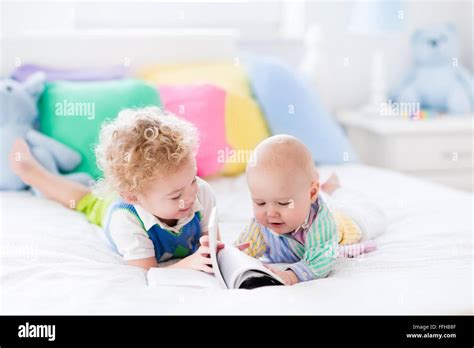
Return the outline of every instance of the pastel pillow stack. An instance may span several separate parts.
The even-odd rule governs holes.
[[[269,136],[267,125],[258,105],[251,97],[251,92],[245,71],[238,66],[230,63],[215,63],[211,64],[157,65],[140,71],[139,76],[157,85],[165,108],[180,116],[179,107],[184,108],[187,115],[182,117],[191,117],[201,133],[201,148],[198,157],[198,171],[204,175],[220,174],[229,175],[236,175],[244,172],[250,152],[261,141]],[[213,107],[205,104],[216,104]]]
[[[58,80],[47,85],[39,104],[41,131],[81,153],[83,161],[76,171],[84,171],[96,178],[102,175],[97,167],[93,149],[98,139],[98,134],[102,123],[105,119],[114,117],[124,108],[154,105],[163,107],[193,123],[200,131],[200,145],[197,155],[198,175],[209,176],[218,174],[233,175],[243,173],[251,152],[257,144],[272,134],[286,133],[296,136],[308,146],[317,164],[338,164],[356,160],[356,155],[341,128],[325,109],[311,85],[291,68],[275,58],[246,57],[245,70],[241,66],[230,63],[155,65],[139,72],[139,76],[153,84],[138,80],[120,78],[126,74],[123,68],[97,69],[55,69],[32,65],[21,66],[14,74],[19,81],[33,71],[42,70],[47,72],[50,80]]]

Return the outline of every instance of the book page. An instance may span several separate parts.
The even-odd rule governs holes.
[[[283,282],[281,278],[263,266],[263,264],[258,260],[242,252],[233,246],[227,246],[220,251],[217,257],[221,272],[224,279],[229,288],[238,288],[240,284],[251,276],[256,276],[255,272],[268,275],[283,284]]]
[[[226,283],[221,272],[217,257],[217,232],[218,228],[217,221],[217,212],[216,207],[213,207],[210,217],[209,222],[208,229],[209,245],[211,262],[215,277],[223,288],[229,288]],[[225,248],[220,251],[219,254],[224,250],[230,246],[225,246]]]

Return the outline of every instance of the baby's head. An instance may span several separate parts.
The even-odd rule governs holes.
[[[254,215],[258,223],[270,229],[279,234],[283,234],[292,232],[304,223],[310,211],[311,203],[316,201],[319,190],[319,176],[310,153],[306,146],[296,138],[288,135],[275,135],[261,142],[255,149],[247,166],[247,180],[253,202]]]
[[[104,178],[102,182],[108,189],[118,193],[127,203],[138,204],[148,212],[163,219],[180,219],[190,214],[197,194],[195,153],[198,146],[198,133],[192,124],[156,107],[148,107],[140,109],[126,109],[121,111],[116,118],[104,125],[100,132],[99,143],[96,149],[96,155],[99,167],[103,170]]]

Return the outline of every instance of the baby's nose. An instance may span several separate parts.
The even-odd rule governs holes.
[[[195,199],[196,199],[196,194],[193,192],[188,192],[183,198],[184,201],[186,205],[188,205],[193,204]]]
[[[267,212],[268,217],[275,217],[279,216],[279,213],[277,209],[273,208],[269,208]]]

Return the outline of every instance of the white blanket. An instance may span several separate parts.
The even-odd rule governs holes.
[[[346,187],[359,190],[378,203],[388,217],[388,230],[376,239],[378,250],[356,259],[338,259],[335,269],[327,278],[299,284],[291,287],[268,287],[252,290],[233,290],[178,288],[171,287],[149,288],[146,283],[146,271],[128,265],[111,249],[99,228],[89,224],[82,214],[62,208],[59,204],[21,192],[4,192],[0,194],[1,213],[0,314],[473,314],[473,308],[473,194],[450,189],[396,173],[359,165],[321,168],[322,180],[334,169]],[[223,240],[231,243],[252,214],[250,198],[244,176],[233,178],[220,178],[210,182],[216,192]]]

